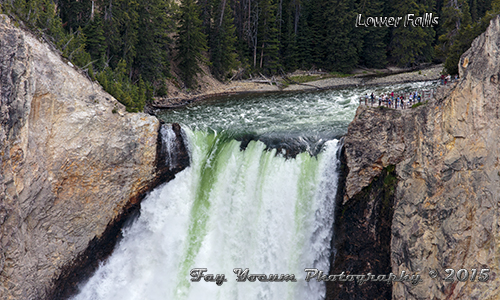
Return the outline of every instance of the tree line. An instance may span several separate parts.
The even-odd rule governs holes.
[[[208,65],[212,74],[219,80],[227,80],[237,68],[243,77],[255,74],[281,74],[299,69],[316,69],[346,73],[359,66],[370,68],[382,68],[390,64],[409,67],[426,62],[444,62],[447,73],[456,74],[459,56],[469,47],[473,39],[485,30],[491,18],[500,12],[500,0],[238,0],[6,0],[0,0],[0,9],[22,22],[57,47],[64,56],[87,72],[92,79],[98,80],[105,89],[126,106],[129,111],[141,111],[148,100],[155,96],[167,96],[166,79],[175,80],[181,87],[197,89],[197,75],[202,73],[201,64]],[[357,14],[368,16],[404,16],[410,13],[420,16],[430,12],[439,17],[439,25],[432,27],[355,27]],[[173,77],[171,62],[179,68],[179,78]]]

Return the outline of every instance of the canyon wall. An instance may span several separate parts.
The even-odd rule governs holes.
[[[500,293],[498,279],[500,252],[499,212],[500,194],[500,15],[492,20],[488,29],[472,43],[471,47],[460,59],[460,81],[453,87],[440,89],[437,98],[419,107],[404,111],[360,106],[345,138],[344,159],[345,182],[337,202],[336,241],[337,254],[331,269],[332,274],[349,271],[353,274],[387,274],[391,272],[399,276],[403,272],[421,275],[422,282],[416,285],[409,282],[389,284],[385,283],[328,283],[328,299],[362,299],[366,298],[393,299],[498,299]],[[474,280],[458,281],[455,274],[453,283],[444,281],[447,269],[467,269],[470,276],[473,270],[490,269],[488,282],[478,282],[478,274]],[[438,277],[433,279],[429,276],[429,271],[437,271]],[[388,205],[393,209],[388,215],[382,208]],[[357,220],[352,228],[347,229],[349,220]],[[394,168],[394,178],[387,179]],[[392,214],[389,220],[384,219]]]
[[[422,282],[416,285],[409,283],[327,283],[327,299],[494,299],[500,292],[497,280],[500,252],[499,248],[500,156],[500,17],[496,17],[484,34],[477,38],[460,60],[460,82],[455,86],[441,90],[436,99],[417,108],[405,111],[360,107],[345,139],[341,188],[337,203],[334,247],[336,251],[330,274],[339,274],[344,271],[356,274],[420,273]],[[67,297],[78,280],[80,267],[95,264],[96,260],[110,251],[124,221],[137,207],[145,192],[159,182],[170,179],[189,162],[178,124],[173,127],[178,139],[179,162],[174,166],[166,166],[159,141],[159,121],[150,115],[126,113],[124,107],[49,47],[30,34],[13,26],[7,16],[0,16],[0,299],[54,299]],[[490,269],[488,282],[444,282],[446,268],[461,269]],[[434,269],[440,274],[434,279],[427,274]]]
[[[6,15],[0,15],[0,253],[0,299],[40,299],[61,297],[69,277],[78,275],[78,265],[94,264],[99,252],[112,251],[100,249],[101,243],[110,244],[106,239],[116,240],[123,217],[131,212],[145,192],[160,180],[165,180],[182,167],[175,166],[157,168],[157,163],[162,161],[159,150],[159,120],[143,113],[131,114],[111,96],[103,91],[100,85],[90,80],[46,44],[41,42],[31,34],[14,26]]]

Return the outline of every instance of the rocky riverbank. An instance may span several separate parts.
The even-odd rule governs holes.
[[[432,65],[423,69],[412,71],[396,70],[397,74],[388,75],[384,73],[377,75],[363,73],[352,76],[320,79],[303,83],[294,83],[283,85],[284,79],[274,80],[269,79],[258,83],[250,80],[233,81],[226,84],[211,80],[201,88],[199,93],[185,93],[173,86],[169,87],[173,90],[174,97],[157,98],[151,105],[152,108],[173,108],[182,106],[212,97],[245,93],[282,92],[298,91],[317,90],[337,88],[365,85],[379,85],[431,80],[438,80],[442,70],[442,65]],[[317,73],[317,77],[322,78]]]

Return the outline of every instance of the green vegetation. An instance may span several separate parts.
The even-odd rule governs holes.
[[[132,112],[138,112],[143,110],[146,100],[146,92],[147,88],[141,77],[137,85],[132,84],[131,80],[127,76],[125,59],[122,59],[114,71],[109,68],[107,68],[103,71],[97,74],[96,78],[105,90],[127,107],[127,111]]]
[[[382,189],[383,191],[383,195],[381,213],[384,214],[385,212],[393,209],[392,206],[391,200],[394,196],[395,191],[397,186],[397,181],[398,183],[397,176],[395,170],[395,165],[390,165],[383,169],[382,175],[385,176],[383,180],[383,185]]]
[[[335,72],[330,72],[328,78],[332,77],[336,78],[340,78],[349,77],[355,76],[355,74],[349,74],[338,72],[337,72],[333,71]]]
[[[436,56],[445,62],[445,69],[450,74],[458,74],[458,65],[460,57],[470,46],[473,40],[480,34],[485,31],[491,19],[500,13],[500,0],[475,0],[468,2],[464,0],[446,0],[442,10],[442,16],[443,20],[437,46],[435,46]]]
[[[172,40],[168,38],[169,30],[174,23],[168,15],[170,5],[169,0],[139,1],[118,0],[118,2],[61,0],[56,4],[49,0],[38,0],[32,1],[17,0],[2,4],[3,11],[13,17],[16,22],[20,22],[61,51],[61,55],[86,72],[91,79],[98,80],[104,89],[120,101],[131,112],[142,111],[147,99],[151,99],[157,87],[161,87],[163,79],[170,75],[168,48]]]
[[[428,100],[424,102],[419,102],[412,105],[411,108],[415,108],[426,104],[428,103]]]
[[[319,76],[309,75],[298,75],[296,76],[292,76],[288,78],[293,82],[300,83],[304,83],[317,80],[323,78]]]
[[[215,0],[213,6],[215,18],[211,28],[210,58],[212,63],[212,72],[217,79],[224,80],[237,65],[237,57],[236,50],[237,40],[235,32],[233,13],[228,1]]]
[[[13,0],[2,2],[0,9],[14,18],[14,24],[23,24],[59,49],[62,55],[87,72],[90,78],[98,80],[102,85],[131,111],[140,111],[147,100],[155,96],[168,96],[167,79],[186,89],[197,89],[196,76],[202,73],[201,64],[207,64],[212,74],[221,81],[230,78],[235,69],[243,70],[238,76],[281,74],[299,69],[329,72],[324,76],[344,77],[356,67],[383,68],[389,63],[405,67],[414,66],[422,62],[443,61],[448,73],[456,74],[459,57],[468,48],[475,37],[484,31],[492,18],[500,12],[500,0],[404,0],[400,1],[362,0],[333,1],[329,0],[180,0],[99,0],[91,1],[69,0]],[[428,13],[439,16],[439,24],[434,27],[405,26],[391,27],[355,26],[357,16],[403,16],[413,12],[416,18]],[[171,63],[178,67],[179,74],[173,74]]]
[[[179,67],[182,72],[182,78],[188,88],[193,88],[196,84],[195,76],[201,72],[200,63],[205,61],[203,54],[203,51],[207,51],[206,44],[206,35],[202,32],[201,21],[199,18],[198,4],[193,0],[183,0],[181,3],[179,19],[177,50],[178,52],[176,58],[179,62]]]

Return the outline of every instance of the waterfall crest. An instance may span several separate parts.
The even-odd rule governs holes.
[[[316,268],[328,272],[338,165],[337,153],[338,149],[337,140],[326,141],[317,157],[302,152],[293,159],[287,159],[274,150],[266,151],[266,145],[258,141],[250,141],[243,152],[240,148],[241,143],[224,133],[186,130],[192,164],[183,171],[177,174],[175,179],[157,188],[142,202],[141,215],[133,224],[123,230],[123,238],[112,255],[81,288],[80,294],[73,299],[156,299],[323,299],[325,291],[324,285],[315,281],[305,282],[304,268]],[[249,274],[294,274],[297,282],[237,282],[233,268],[249,269]],[[214,282],[190,282],[190,271],[194,268],[207,268],[206,274],[225,274],[226,281],[219,286]],[[164,139],[175,138],[175,135],[163,132]],[[170,154],[168,159],[175,160],[175,154]]]

